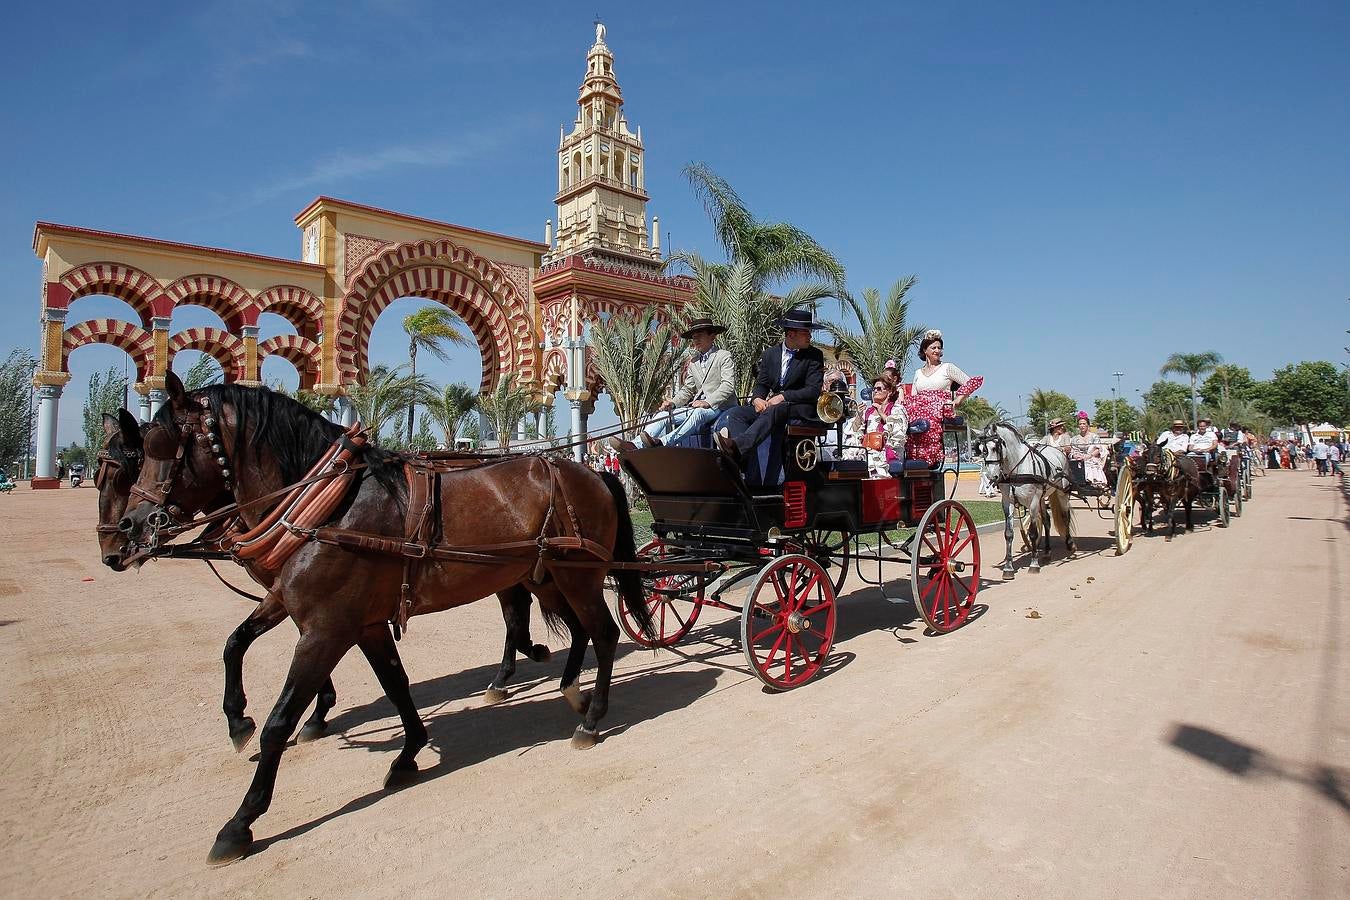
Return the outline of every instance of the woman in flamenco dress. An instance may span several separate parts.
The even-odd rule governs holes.
[[[911,393],[904,401],[908,422],[913,423],[921,419],[927,420],[930,426],[926,432],[908,435],[905,457],[909,459],[923,459],[931,468],[940,465],[944,458],[942,420],[953,415],[955,403],[973,394],[983,383],[983,376],[969,376],[954,364],[942,362],[944,349],[942,334],[938,329],[929,329],[920,341],[919,352],[924,364],[914,372]]]

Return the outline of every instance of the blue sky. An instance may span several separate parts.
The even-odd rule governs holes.
[[[0,141],[0,299],[7,324],[0,350],[37,343],[40,265],[31,252],[32,223],[40,219],[291,257],[300,254],[293,216],[319,193],[538,240],[551,216],[558,125],[571,122],[595,11],[605,19],[630,122],[644,128],[650,194],[668,245],[715,254],[706,219],[679,171],[699,159],[727,177],[760,216],[799,224],[840,256],[855,292],[916,272],[913,317],[945,330],[949,360],[987,379],[982,394],[1013,411],[1032,387],[1061,389],[1085,405],[1109,395],[1115,370],[1132,401],[1171,352],[1214,350],[1260,377],[1302,358],[1345,362],[1350,290],[1350,6],[1345,3],[1172,3],[600,4],[582,14],[561,4],[452,4],[394,0],[346,3],[63,4],[58,15],[35,3],[8,10]],[[75,439],[84,379],[125,356],[109,348],[84,348],[71,357],[75,378],[62,403],[60,442]],[[373,357],[396,362],[404,351],[398,320],[415,302],[403,300],[378,321]],[[425,367],[434,378],[477,382],[477,352]],[[77,302],[71,319],[130,315],[116,300],[92,298]],[[215,322],[210,312],[184,309],[174,329]],[[285,363],[271,363],[264,375],[295,379]]]

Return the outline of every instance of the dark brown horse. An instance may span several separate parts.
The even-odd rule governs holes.
[[[270,589],[301,631],[283,690],[261,733],[259,763],[251,785],[234,817],[221,830],[207,860],[217,865],[241,858],[252,844],[251,824],[268,809],[282,753],[302,714],[339,660],[353,646],[359,646],[400,716],[406,744],[390,768],[385,787],[406,785],[417,773],[415,757],[428,740],[387,622],[397,618],[406,565],[400,556],[348,550],[328,543],[308,542],[281,564]],[[342,430],[294,401],[268,391],[227,385],[208,387],[189,396],[172,374],[166,379],[169,397],[144,437],[145,461],[120,527],[134,544],[153,544],[155,533],[178,510],[200,509],[228,488],[249,528],[257,527],[269,510],[257,500],[299,481],[342,435]],[[583,720],[572,737],[574,747],[594,746],[605,713],[619,632],[604,599],[605,564],[581,551],[560,551],[557,557],[533,552],[506,554],[491,564],[430,558],[420,563],[410,590],[410,616],[442,611],[518,587],[536,595],[546,616],[556,616],[572,629],[575,640],[562,676],[562,694]],[[565,508],[586,539],[624,562],[635,559],[633,535],[622,485],[573,463],[521,457],[442,475],[439,500],[441,545],[447,548],[544,541],[562,526],[553,510]],[[329,521],[333,528],[403,542],[406,489],[401,458],[373,449],[364,452],[364,467]],[[644,631],[651,628],[638,574],[621,569],[614,574],[623,603]],[[594,691],[586,695],[576,686],[588,638],[597,655]],[[218,431],[220,450],[213,450],[202,427]]]
[[[1176,530],[1176,523],[1173,511],[1178,501],[1183,505],[1185,513],[1185,531],[1193,531],[1192,508],[1200,489],[1198,470],[1195,461],[1185,455],[1165,452],[1159,444],[1149,442],[1140,456],[1130,459],[1137,498],[1141,508],[1140,526],[1149,534],[1153,534],[1153,513],[1156,502],[1165,512],[1168,531],[1165,540],[1171,542]]]
[[[131,487],[139,475],[143,451],[143,435],[150,425],[138,423],[129,411],[122,409],[117,417],[104,414],[103,423],[105,436],[94,477],[99,493],[99,524],[97,529],[103,563],[118,572],[125,570],[128,539],[117,527],[127,505]],[[242,751],[256,730],[256,722],[246,714],[247,702],[243,680],[243,659],[253,642],[289,617],[285,606],[269,593],[228,638],[222,653],[225,673],[223,707],[229,735],[236,751]],[[531,597],[527,590],[514,589],[499,594],[507,633],[502,663],[484,695],[488,703],[499,703],[507,698],[506,685],[515,672],[515,659],[517,652],[537,662],[551,658],[547,646],[532,643],[529,629]],[[330,678],[318,691],[313,712],[295,737],[298,743],[313,741],[327,732],[327,716],[336,704],[336,694]],[[252,579],[265,589],[271,586],[273,574],[257,566],[243,565]],[[208,510],[233,502],[228,491],[207,506]]]

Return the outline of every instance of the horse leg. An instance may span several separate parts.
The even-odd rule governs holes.
[[[498,704],[508,698],[506,684],[516,671],[515,660],[517,651],[536,661],[547,660],[550,655],[547,647],[532,644],[529,633],[529,618],[532,599],[528,591],[519,585],[498,594],[506,630],[502,662],[496,675],[485,691],[484,699],[487,704]]]
[[[314,711],[302,727],[296,737],[296,743],[303,743],[315,740],[326,733],[328,726],[326,716],[336,704],[336,693],[330,676],[320,688],[317,694]]]
[[[1004,533],[1006,548],[1005,558],[1001,565],[1002,576],[1004,580],[1011,580],[1015,578],[1015,569],[1013,563],[1013,539],[1014,535],[1013,520],[1014,512],[1005,487],[1002,509],[1005,519]]]
[[[417,754],[428,742],[427,732],[411,696],[407,674],[401,663],[396,644],[388,627],[382,623],[365,627],[359,642],[359,646],[389,699],[397,710],[405,731],[405,743],[402,751],[391,765],[384,782],[384,789],[389,790],[401,788],[412,782],[418,770],[415,759]]]
[[[1165,538],[1165,542],[1169,542],[1173,539],[1175,531],[1174,506],[1175,502],[1173,495],[1169,490],[1164,493],[1163,497],[1167,520],[1166,518],[1167,533]]]
[[[247,702],[243,684],[243,659],[251,644],[259,637],[269,631],[288,615],[276,595],[269,592],[265,599],[231,634],[225,644],[223,653],[224,677],[223,711],[226,718],[230,738],[236,752],[242,751],[256,730],[256,722],[245,714]]]
[[[1039,551],[1040,537],[1040,508],[1037,500],[1032,499],[1027,506],[1027,524],[1030,540],[1028,551],[1031,557],[1029,571],[1034,574],[1039,574],[1041,566]]]
[[[1043,494],[1041,502],[1041,529],[1043,544],[1043,549],[1041,553],[1041,566],[1050,564],[1051,522],[1050,503],[1054,502],[1052,498]]]
[[[259,761],[253,779],[237,812],[221,829],[207,859],[210,865],[223,865],[244,857],[253,841],[251,826],[270,806],[281,756],[304,711],[314,699],[321,685],[354,642],[351,637],[312,631],[302,635],[296,647],[284,687],[261,732]]]
[[[619,628],[610,613],[603,592],[603,573],[578,569],[552,572],[561,593],[590,639],[596,655],[597,668],[594,686],[588,698],[583,698],[584,715],[582,724],[577,727],[572,739],[572,747],[579,749],[593,747],[598,741],[599,721],[607,714],[609,689],[619,637]],[[565,680],[573,665],[573,659],[569,655]],[[577,637],[574,633],[573,650],[577,645]]]
[[[591,701],[591,692],[582,692],[577,683],[584,664],[585,652],[590,640],[589,634],[572,608],[555,588],[548,595],[540,594],[541,609],[548,603],[551,613],[563,621],[571,635],[571,643],[560,681],[560,691],[568,704],[580,717],[585,715]]]

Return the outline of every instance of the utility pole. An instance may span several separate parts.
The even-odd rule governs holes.
[[[1120,392],[1120,380],[1124,374],[1123,372],[1114,372],[1113,375],[1116,379],[1116,385],[1113,389],[1113,401],[1112,406],[1113,420],[1112,437],[1115,437],[1118,432],[1118,407],[1117,398]]]

